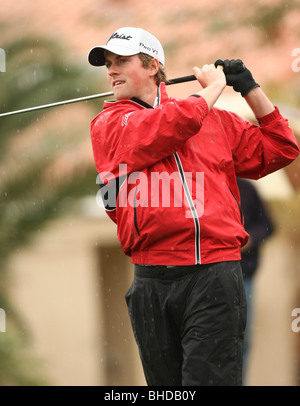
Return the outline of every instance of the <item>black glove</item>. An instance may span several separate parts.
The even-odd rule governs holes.
[[[215,62],[215,66],[222,65],[224,68],[224,73],[226,78],[226,82],[228,86],[233,86],[233,88],[236,92],[240,92],[243,97],[248,93],[254,88],[261,86],[256,83],[250,71],[246,68],[244,64],[240,59],[224,60],[224,61],[220,59]]]

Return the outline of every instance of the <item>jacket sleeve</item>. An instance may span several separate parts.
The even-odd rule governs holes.
[[[108,178],[111,174],[115,177],[141,170],[172,154],[189,138],[198,133],[208,112],[207,102],[201,97],[197,98],[192,96],[183,100],[171,99],[155,108],[145,108],[129,101],[119,103],[114,107],[109,108],[98,115],[91,123],[91,137],[95,161],[98,173],[108,172]]]
[[[227,119],[226,127],[229,137],[237,176],[257,179],[262,177],[286,166],[299,156],[299,146],[292,130],[288,125],[288,121],[281,114],[276,106],[274,111],[268,115],[258,119],[259,125],[252,124],[231,113],[230,114],[229,123]]]

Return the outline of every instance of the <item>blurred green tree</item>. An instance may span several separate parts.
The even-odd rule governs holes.
[[[86,145],[89,141],[89,123],[94,113],[99,111],[102,102],[96,100],[81,103],[82,114],[78,114],[80,108],[73,105],[38,111],[0,118],[0,279],[0,307],[5,309],[8,327],[5,333],[0,333],[0,385],[34,385],[45,384],[37,371],[35,376],[32,366],[37,363],[26,355],[23,350],[27,339],[24,335],[22,318],[10,303],[6,280],[8,259],[15,250],[29,241],[31,236],[40,230],[47,221],[66,212],[77,197],[96,193],[96,174],[92,159],[89,162]],[[31,38],[24,38],[2,46],[6,55],[6,71],[0,74],[0,112],[13,111],[24,108],[89,95],[95,80],[87,66],[71,63],[62,47],[50,39],[35,40]]]

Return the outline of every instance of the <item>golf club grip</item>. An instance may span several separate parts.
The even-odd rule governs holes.
[[[175,84],[187,82],[191,81],[196,80],[196,77],[193,75],[187,75],[189,76],[184,76],[176,78],[171,79],[166,82],[166,85],[170,85]],[[235,62],[238,68],[238,71],[241,72],[245,70],[246,68],[243,62],[239,60]],[[215,65],[217,63],[216,61]]]
[[[189,76],[185,76],[171,79],[166,82],[166,85],[170,85],[175,84],[186,82],[196,80],[196,77],[193,75],[187,75]]]

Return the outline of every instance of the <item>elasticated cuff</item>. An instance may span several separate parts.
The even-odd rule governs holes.
[[[275,106],[275,110],[267,115],[263,116],[264,117],[257,118],[258,121],[261,126],[262,126],[266,125],[275,120],[281,117],[281,115],[279,111],[277,106]]]

